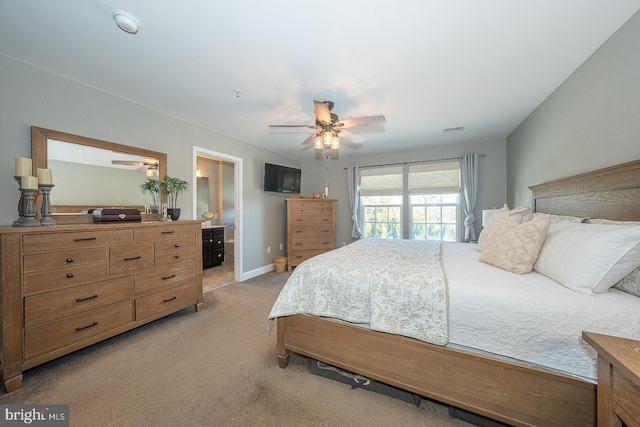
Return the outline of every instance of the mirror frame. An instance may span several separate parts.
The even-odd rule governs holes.
[[[31,135],[32,175],[37,176],[37,168],[48,168],[48,139],[52,139],[76,144],[120,152],[139,156],[159,159],[159,178],[160,180],[167,175],[167,157],[166,153],[158,152],[125,145],[67,133],[39,127],[31,126]],[[59,205],[52,205],[53,213],[78,213],[84,209],[98,208],[103,206]],[[166,204],[167,200],[166,194],[160,192],[161,202]],[[125,206],[142,210],[144,206]]]

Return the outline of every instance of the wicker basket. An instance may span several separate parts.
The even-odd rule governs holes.
[[[287,263],[287,257],[284,257],[280,256],[274,258],[275,267],[275,271],[280,273],[285,272]]]

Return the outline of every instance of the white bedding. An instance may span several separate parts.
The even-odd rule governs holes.
[[[435,310],[440,317],[447,311],[442,305],[442,292],[448,292],[448,346],[495,355],[569,374],[592,382],[596,381],[596,352],[580,338],[583,330],[640,340],[640,298],[615,289],[603,294],[587,295],[572,291],[536,271],[517,275],[478,261],[477,245],[464,243],[442,245],[442,264],[447,287],[429,287],[433,284],[424,273],[428,271],[423,262],[404,266],[401,254],[408,246],[414,250],[426,242],[366,239],[306,261],[296,268],[273,307],[269,318],[299,313],[327,316],[366,326],[371,322],[369,307],[361,302],[370,298],[368,280],[382,277],[383,282],[397,283],[386,299],[390,306],[400,296],[401,306],[414,298],[417,303],[416,319],[423,321],[432,315],[421,311]],[[350,254],[358,254],[358,247],[372,247],[385,246],[385,251],[379,251],[368,269],[356,270],[346,259]],[[423,293],[416,284],[416,279],[430,285]],[[304,276],[313,271],[321,273],[310,281]],[[424,336],[404,332],[408,336],[428,341]],[[429,293],[436,296],[436,302],[424,301]],[[386,305],[385,299],[377,299],[377,306]],[[397,252],[395,257],[386,257],[392,249]],[[393,333],[383,327],[371,328]],[[393,318],[393,311],[389,311],[386,318]],[[435,325],[435,330],[442,329],[442,325]],[[352,287],[350,291],[343,294],[343,290]]]
[[[449,287],[450,306],[449,311],[450,345],[467,347],[519,360],[576,376],[594,382],[596,378],[596,352],[580,338],[583,330],[625,337],[640,340],[640,298],[614,289],[606,293],[595,295],[586,295],[568,289],[554,281],[534,271],[523,275],[517,275],[478,261],[480,255],[474,244],[443,244],[443,264]]]

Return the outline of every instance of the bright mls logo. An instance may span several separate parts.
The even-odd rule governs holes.
[[[9,426],[27,426],[50,427],[69,427],[69,405],[0,405],[0,427]]]

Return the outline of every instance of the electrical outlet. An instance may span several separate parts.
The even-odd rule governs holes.
[[[271,246],[267,246],[267,253],[271,253]]]
[[[280,250],[283,250],[284,248],[284,244],[282,243],[280,243]]]
[[[342,241],[344,242],[341,242],[341,246],[344,246],[342,247],[346,246],[346,242]]]
[[[218,217],[218,213],[214,213],[214,219],[218,220],[216,219],[220,218]]]

